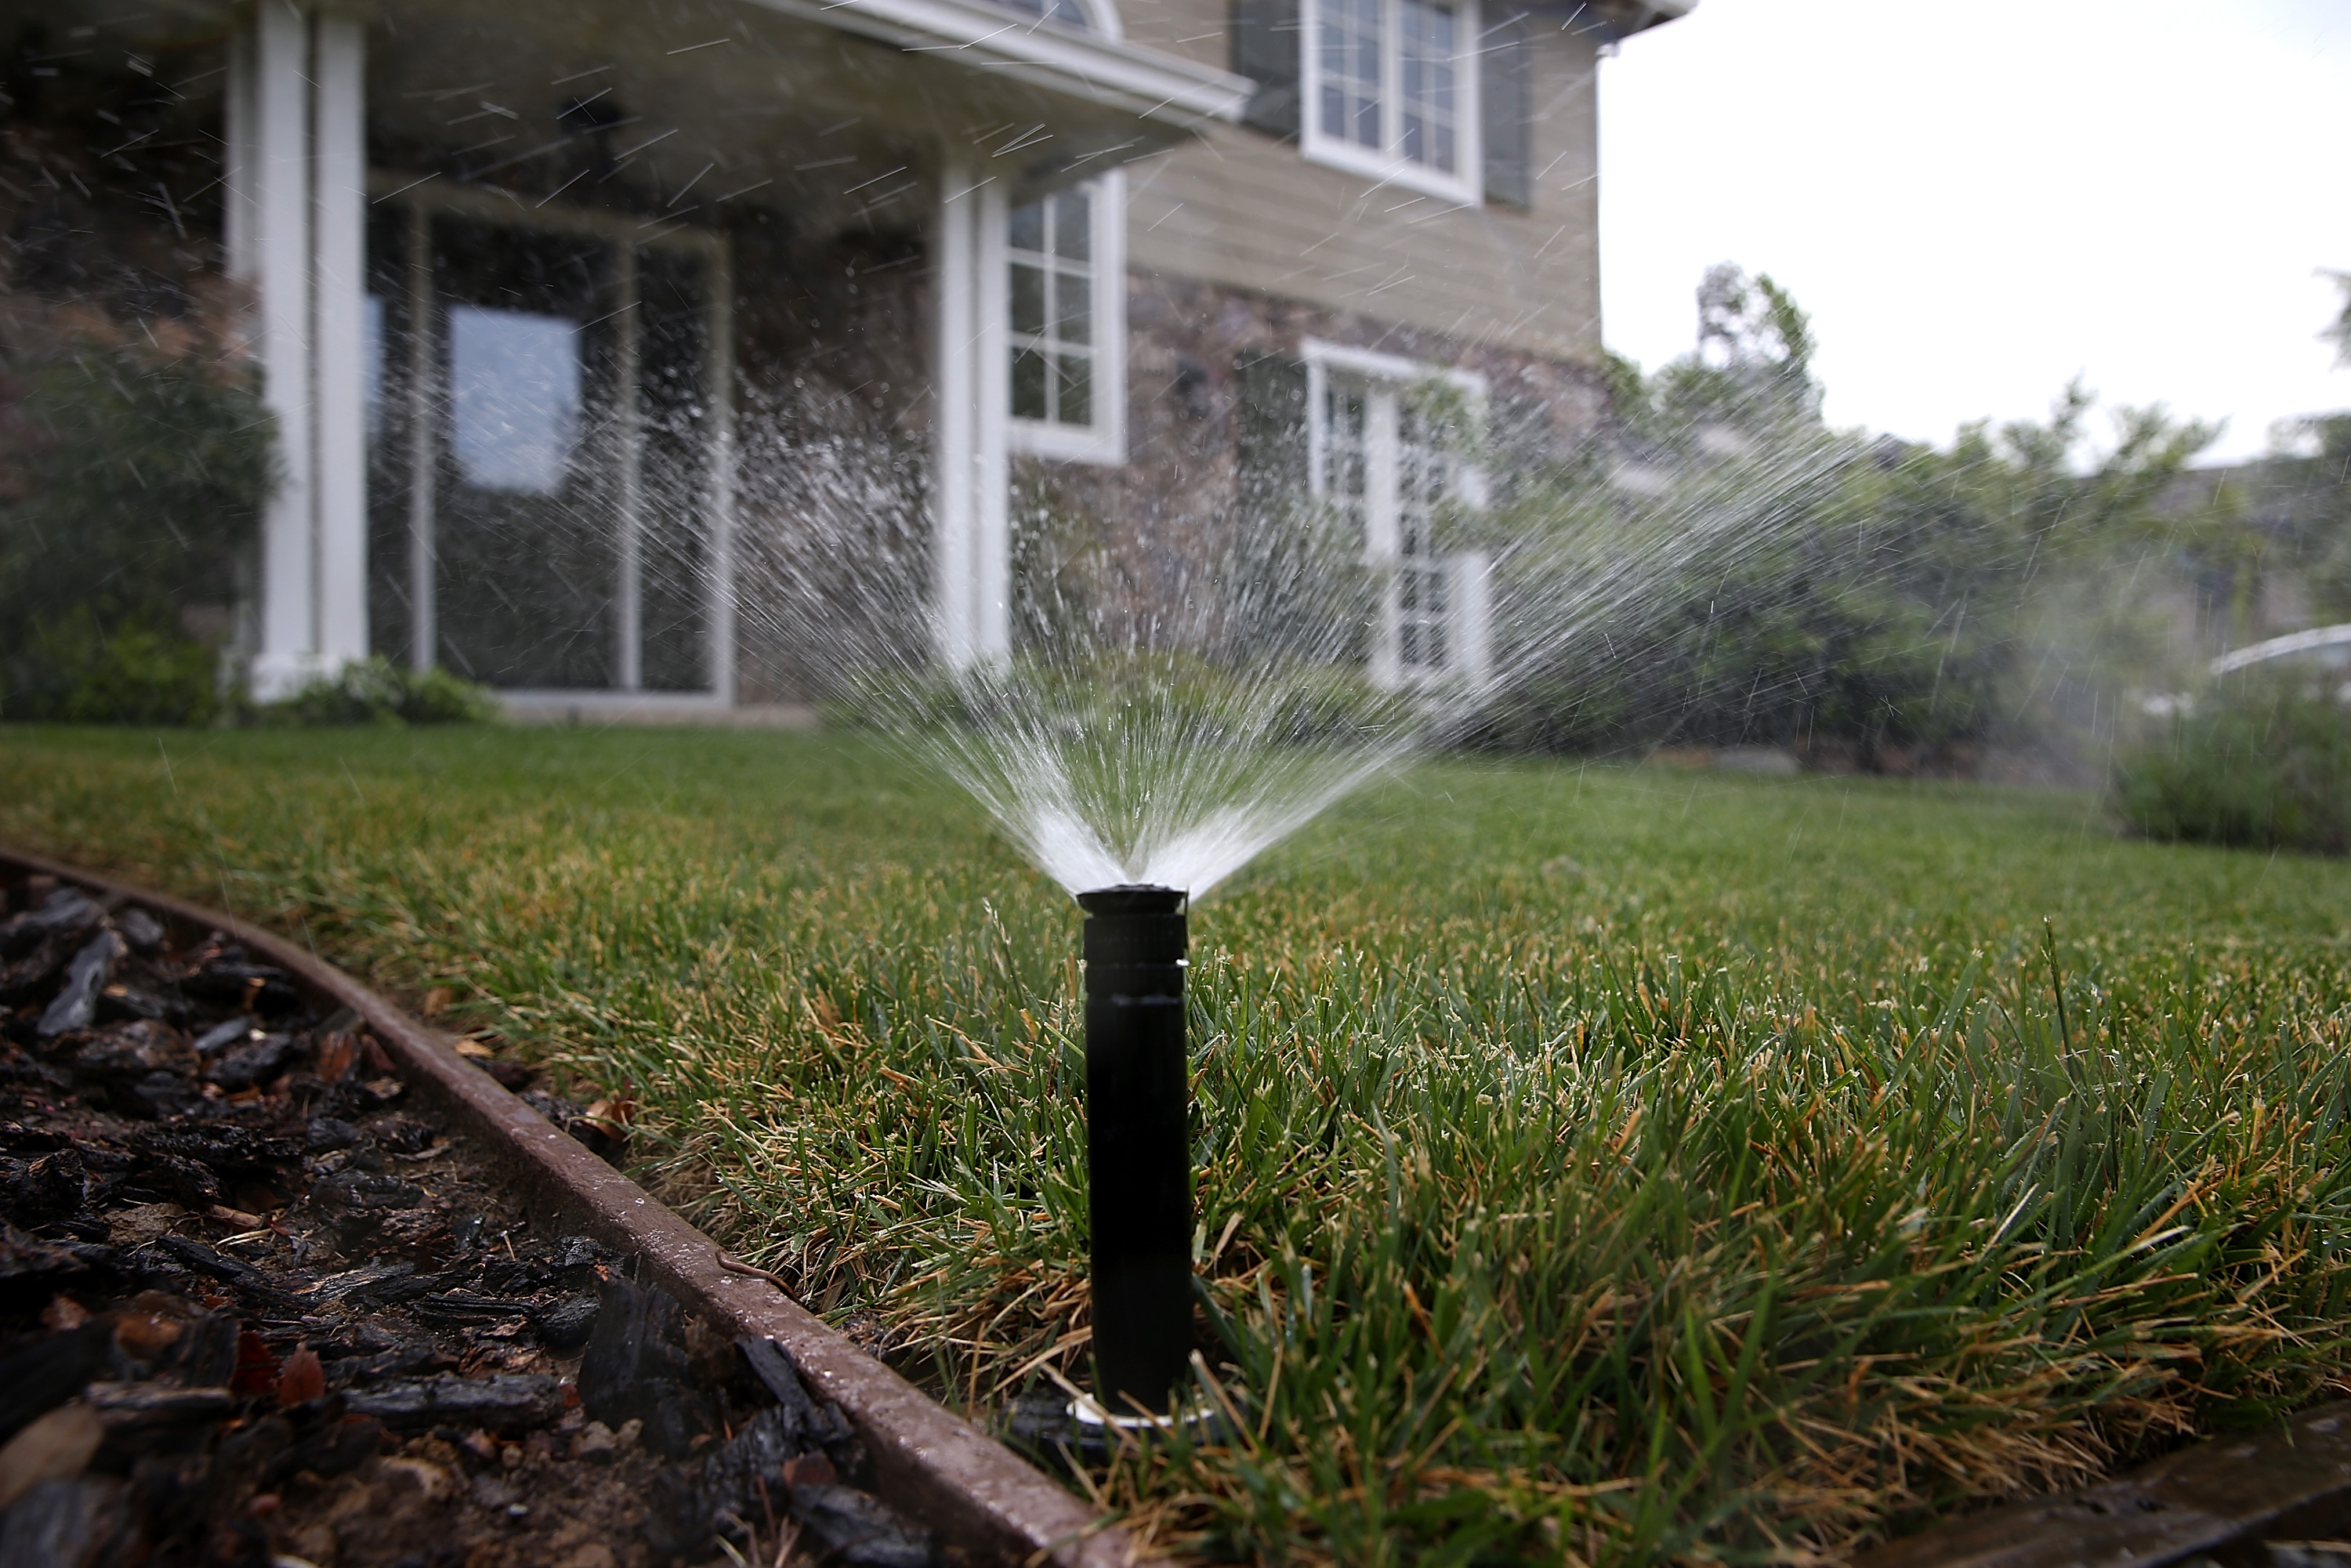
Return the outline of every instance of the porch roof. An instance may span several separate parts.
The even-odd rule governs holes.
[[[370,37],[370,142],[389,166],[545,193],[568,181],[580,165],[581,101],[612,116],[601,155],[627,167],[605,199],[631,187],[653,204],[641,215],[712,223],[740,201],[789,213],[800,234],[915,221],[951,154],[969,159],[1011,192],[1036,192],[1171,146],[1214,120],[1236,118],[1247,97],[1245,79],[1110,37],[1067,28],[985,0],[618,0],[567,5],[533,0],[485,8],[475,0],[381,0]],[[599,175],[570,190],[568,200],[588,195]]]
[[[1214,121],[1237,120],[1251,89],[1247,78],[1100,31],[1067,26],[990,0],[371,0],[369,16],[367,125],[371,157],[387,171],[499,185],[532,202],[571,181],[588,145],[579,106],[601,101],[599,129],[611,132],[594,155],[624,165],[624,177],[591,198],[648,207],[640,216],[711,223],[742,203],[789,211],[799,233],[914,219],[948,157],[960,155],[1020,197],[1177,144]],[[133,17],[112,17],[94,0],[57,0],[56,16],[81,40],[137,49],[225,38],[241,8],[232,0],[173,0]],[[579,201],[601,176],[569,191]]]

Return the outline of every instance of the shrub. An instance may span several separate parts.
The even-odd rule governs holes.
[[[2160,740],[2118,767],[2112,789],[2116,808],[2134,828],[2151,838],[2343,854],[2351,852],[2351,715],[2328,681],[2314,682],[2306,674],[2238,675],[2210,693]]]
[[[287,698],[258,707],[256,715],[264,725],[293,727],[469,723],[485,721],[497,713],[496,698],[489,690],[436,667],[418,674],[377,657],[349,664],[337,674],[315,678]]]
[[[70,718],[89,722],[200,722],[215,709],[214,647],[178,631],[182,611],[235,599],[235,560],[250,545],[274,480],[274,427],[251,375],[196,355],[162,356],[147,349],[91,343],[0,383],[0,712],[11,718]]]
[[[118,624],[109,632],[86,607],[77,607],[35,620],[0,664],[0,685],[7,718],[32,721],[185,726],[210,723],[219,712],[218,653],[214,647],[142,620]]]

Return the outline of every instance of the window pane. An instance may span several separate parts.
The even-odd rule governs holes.
[[[1054,199],[1053,253],[1067,260],[1083,263],[1091,258],[1090,195],[1083,190],[1059,193]]]
[[[1368,399],[1361,390],[1334,384],[1327,389],[1322,406],[1324,497],[1345,521],[1352,538],[1360,544],[1364,538],[1366,528],[1365,497],[1367,472],[1365,446]]]
[[[1055,335],[1073,344],[1091,342],[1091,277],[1083,274],[1058,272],[1054,275],[1056,294]]]
[[[1058,193],[1013,214],[1019,220],[1010,236],[1016,249],[1011,267],[1010,327],[1013,337],[1013,418],[1082,427],[1093,424],[1093,312],[1092,222],[1096,212],[1091,187]],[[1035,255],[1035,261],[1020,259],[1022,247]]]
[[[1048,418],[1046,358],[1034,350],[1020,349],[1014,351],[1011,369],[1011,415],[1018,418],[1040,419]]]
[[[453,445],[462,482],[478,489],[547,496],[560,492],[569,466],[581,407],[582,382],[578,324],[561,317],[454,304],[448,313]]]
[[[1013,331],[1025,334],[1039,334],[1045,330],[1044,274],[1040,267],[1016,263],[1010,268],[1010,324]]]
[[[363,297],[363,380],[366,434],[371,443],[381,437],[386,391],[385,298],[371,291]]]
[[[1064,354],[1059,357],[1059,375],[1057,417],[1060,423],[1079,425],[1092,423],[1091,356],[1082,354]]]
[[[1406,159],[1450,172],[1457,165],[1457,17],[1454,6],[1420,0],[1400,0],[1400,151]]]
[[[1322,0],[1319,65],[1322,78],[1322,129],[1325,134],[1373,147],[1380,146],[1381,0]]]
[[[1008,243],[1011,248],[1034,252],[1044,250],[1044,204],[1032,203],[1012,208],[1009,216]]]

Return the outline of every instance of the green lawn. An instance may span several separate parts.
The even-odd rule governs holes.
[[[1225,1342],[1219,1382],[1247,1433],[1222,1451],[1150,1454],[1089,1479],[1143,1528],[1210,1555],[1361,1562],[1785,1557],[1907,1527],[1953,1500],[2059,1484],[2349,1385],[2351,864],[2126,842],[2083,797],[1887,781],[1745,779],[1618,767],[1447,761],[1373,789],[1244,874],[1196,914],[1193,982],[1202,1263]],[[967,1408],[997,1408],[1047,1363],[1079,1375],[1085,1315],[1074,908],[999,845],[970,806],[858,739],[756,734],[536,730],[154,733],[0,729],[0,838],[204,897],[294,933],[400,994],[450,987],[458,1013],[638,1102],[653,1176],[726,1242],[789,1275],[832,1318],[878,1317],[902,1336],[901,1364]]]

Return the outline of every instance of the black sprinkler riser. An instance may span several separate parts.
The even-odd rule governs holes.
[[[1086,1057],[1095,1397],[1113,1415],[1165,1414],[1186,1370],[1192,1344],[1191,1195],[1188,1086],[1183,987],[1188,937],[1184,893],[1162,887],[1122,886],[1083,894],[1086,980]]]

